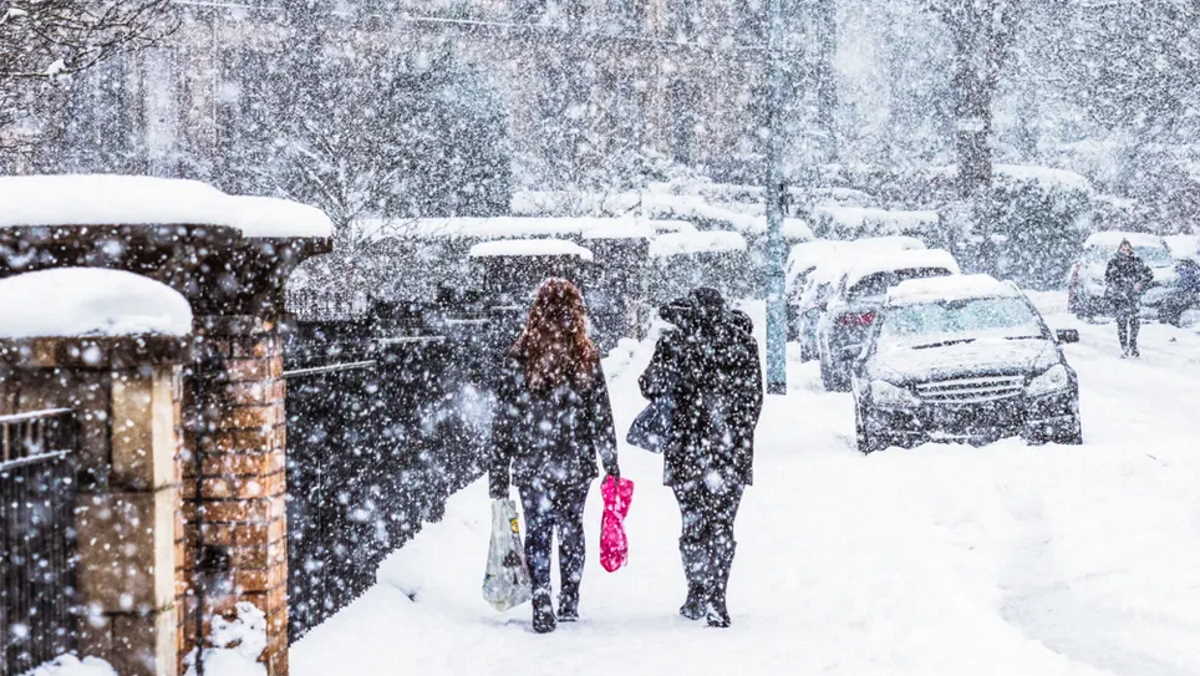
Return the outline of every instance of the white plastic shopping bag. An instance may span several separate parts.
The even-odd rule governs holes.
[[[493,499],[492,504],[492,529],[486,570],[482,587],[484,599],[497,610],[503,612],[524,603],[532,597],[531,581],[526,563],[515,503],[512,499]]]

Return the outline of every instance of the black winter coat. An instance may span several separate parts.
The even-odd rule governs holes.
[[[1141,296],[1153,280],[1153,274],[1150,268],[1136,255],[1126,255],[1118,252],[1109,262],[1106,269],[1105,278],[1108,298],[1119,307],[1131,308],[1136,306]]]
[[[659,338],[652,361],[638,381],[645,398],[671,397],[676,405],[669,436],[664,448],[664,484],[674,486],[716,478],[749,486],[753,479],[753,438],[763,401],[762,376],[757,343],[752,334],[752,322],[744,313],[722,308],[705,317],[676,323],[680,327],[668,331]]]
[[[528,486],[536,481],[548,482],[562,486],[578,485],[598,476],[596,459],[598,454],[607,472],[613,474],[618,472],[615,434],[610,401],[602,368],[598,364],[587,387],[577,387],[568,382],[546,392],[535,392],[526,385],[523,365],[514,359],[508,366],[497,392],[498,401],[492,428],[492,452],[489,467],[490,493],[496,497],[507,495],[510,480],[519,487]]]

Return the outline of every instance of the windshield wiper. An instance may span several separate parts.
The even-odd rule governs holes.
[[[1007,340],[1037,340],[1044,339],[1044,336],[1038,335],[1025,335],[1021,336],[1008,336],[1004,338]]]
[[[958,339],[948,340],[932,343],[913,346],[911,349],[924,349],[943,346],[973,342],[977,339],[973,338],[964,338],[962,339]]]

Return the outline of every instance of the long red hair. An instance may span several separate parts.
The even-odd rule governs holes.
[[[524,330],[512,348],[513,354],[523,362],[527,382],[532,390],[550,390],[569,380],[574,385],[588,386],[599,363],[599,351],[587,334],[587,320],[586,309],[581,292],[572,282],[560,278],[549,278],[540,285],[530,309]]]

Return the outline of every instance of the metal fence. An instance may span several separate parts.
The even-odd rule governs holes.
[[[366,322],[306,322],[292,326],[285,341],[288,457],[289,640],[294,641],[375,584],[379,562],[418,532],[424,522],[441,519],[446,499],[481,473],[480,453],[486,442],[489,403],[481,353],[475,341],[482,333],[474,326],[470,337],[421,329],[401,312]]]
[[[0,676],[15,676],[74,648],[75,560],[73,516],[76,496],[75,465],[77,434],[74,416],[69,409],[55,409],[0,416],[0,595]]]

